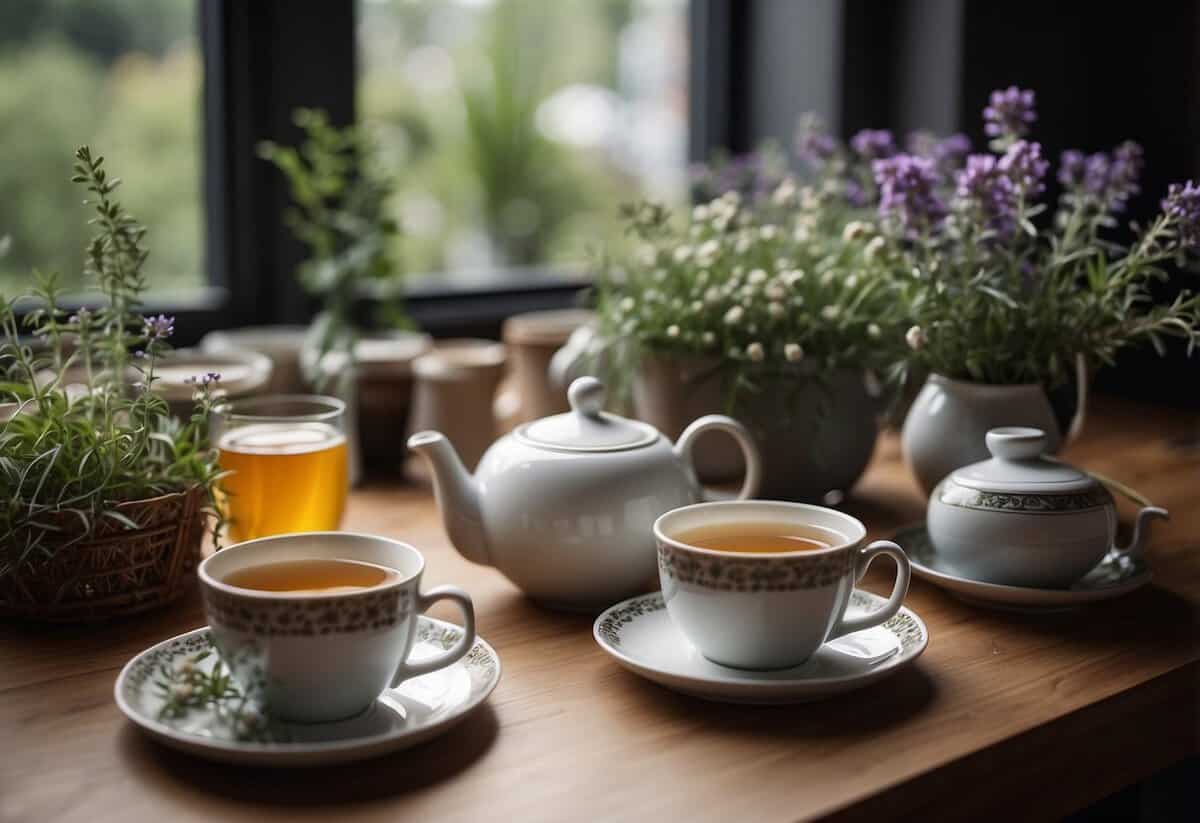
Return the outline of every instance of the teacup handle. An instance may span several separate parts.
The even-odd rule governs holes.
[[[703,499],[709,501],[735,499],[742,500],[754,497],[759,489],[761,478],[761,460],[757,446],[747,429],[739,422],[727,416],[712,414],[700,417],[687,426],[681,434],[674,447],[676,455],[694,469],[692,450],[696,439],[702,434],[711,430],[724,431],[734,438],[743,453],[746,469],[742,486],[736,497],[732,497],[727,493],[702,486]]]
[[[857,617],[847,618],[844,613],[849,603],[848,597],[841,617],[826,640],[831,640],[841,636],[882,624],[896,615],[901,608],[909,586],[911,570],[909,561],[904,551],[896,543],[885,540],[879,540],[857,550],[855,558],[855,567],[852,579],[857,580],[863,575],[872,561],[880,555],[887,555],[893,558],[897,567],[897,573],[891,596],[881,609]]]
[[[464,656],[472,647],[476,638],[473,602],[468,594],[459,587],[447,585],[434,588],[427,592],[417,594],[417,613],[424,613],[438,600],[450,600],[458,605],[463,614],[464,622],[462,637],[446,652],[431,659],[417,663],[411,663],[406,660],[399,665],[392,679],[390,687],[395,689],[405,680],[432,672],[452,664]]]

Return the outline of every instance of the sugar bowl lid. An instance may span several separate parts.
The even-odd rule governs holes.
[[[659,440],[659,431],[652,426],[603,411],[606,394],[604,385],[596,377],[584,376],[573,381],[567,390],[571,411],[537,420],[519,427],[513,432],[516,438],[530,445],[562,451],[585,452],[619,451],[647,446]]]
[[[1027,493],[1066,493],[1090,491],[1098,486],[1097,481],[1087,473],[1067,464],[1048,459],[1044,455],[1048,439],[1041,429],[1022,427],[1003,427],[989,430],[986,436],[986,444],[992,458],[959,469],[952,473],[951,481],[960,486],[984,492]]]

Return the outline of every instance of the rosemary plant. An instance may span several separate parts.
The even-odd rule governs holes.
[[[56,275],[35,273],[34,308],[18,319],[16,299],[0,298],[0,402],[16,403],[16,413],[0,425],[0,576],[29,560],[49,556],[91,536],[99,522],[109,519],[131,530],[138,527],[116,507],[121,503],[199,487],[206,489],[218,533],[221,527],[214,493],[220,476],[216,453],[207,439],[207,417],[218,375],[209,375],[198,383],[192,419],[181,423],[172,417],[164,400],[154,390],[156,360],[169,351],[172,317],[147,317],[140,315],[141,298],[147,286],[143,267],[148,255],[144,228],[113,199],[121,180],[107,176],[102,159],[85,146],[76,151],[73,180],[87,190],[96,232],[87,249],[85,269],[103,298],[98,308],[69,314],[61,308]],[[21,336],[22,326],[33,335],[33,342]]]

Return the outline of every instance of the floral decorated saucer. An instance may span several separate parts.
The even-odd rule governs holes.
[[[230,763],[283,767],[322,765],[363,759],[408,748],[442,734],[480,705],[495,688],[501,673],[500,660],[491,646],[480,638],[461,660],[441,670],[403,682],[399,688],[385,691],[368,710],[355,717],[331,723],[309,724],[271,722],[251,696],[243,701],[234,690],[223,692],[230,696],[196,705],[179,706],[178,694],[201,686],[215,693],[237,686],[221,678],[225,670],[210,642],[209,628],[204,627],[164,641],[138,654],[123,668],[115,684],[115,700],[125,716],[163,744],[211,760]],[[460,627],[421,615],[410,659],[419,661],[449,648],[462,635]]]
[[[666,687],[699,698],[723,702],[758,704],[783,704],[816,701],[874,683],[908,666],[922,653],[928,642],[928,631],[918,616],[906,608],[883,625],[845,636],[822,646],[807,662],[793,668],[767,671],[744,670],[721,666],[701,656],[670,621],[661,592],[628,599],[604,611],[594,623],[593,634],[600,647],[624,667]],[[856,589],[847,613],[880,609],[886,599]]]
[[[1013,611],[1039,612],[1068,610],[1093,602],[1107,600],[1127,593],[1148,583],[1151,578],[1150,568],[1140,556],[1111,552],[1080,580],[1068,588],[1031,588],[987,583],[960,576],[942,566],[924,523],[900,530],[893,538],[907,553],[914,574],[944,589],[965,602],[985,607]]]

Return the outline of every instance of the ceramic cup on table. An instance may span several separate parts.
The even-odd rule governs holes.
[[[884,623],[896,615],[903,604],[910,578],[910,562],[900,547],[888,540],[866,543],[866,529],[859,520],[836,510],[808,504],[751,500],[702,503],[679,508],[658,517],[653,528],[658,550],[660,580],[668,614],[679,630],[704,657],[718,664],[743,669],[783,669],[803,663],[827,641]],[[777,553],[717,551],[687,544],[679,538],[714,528],[733,535],[738,527],[758,531],[766,524],[777,525],[781,530],[818,536],[828,547]],[[892,558],[898,568],[889,600],[876,611],[849,617],[846,613],[855,584],[873,560],[883,554]]]
[[[456,586],[442,586],[421,592],[424,558],[413,546],[387,538],[343,532],[321,532],[268,537],[228,547],[207,558],[198,568],[204,603],[214,643],[239,684],[246,690],[260,690],[267,709],[280,719],[301,722],[327,722],[351,717],[365,710],[387,688],[396,688],[405,680],[447,667],[465,655],[475,641],[474,606],[468,594]],[[224,582],[231,575],[252,566],[299,560],[350,560],[385,568],[389,573],[380,585],[349,592],[291,592],[243,588]],[[419,661],[408,660],[420,614],[440,599],[457,603],[465,620],[461,637],[442,654]]]

